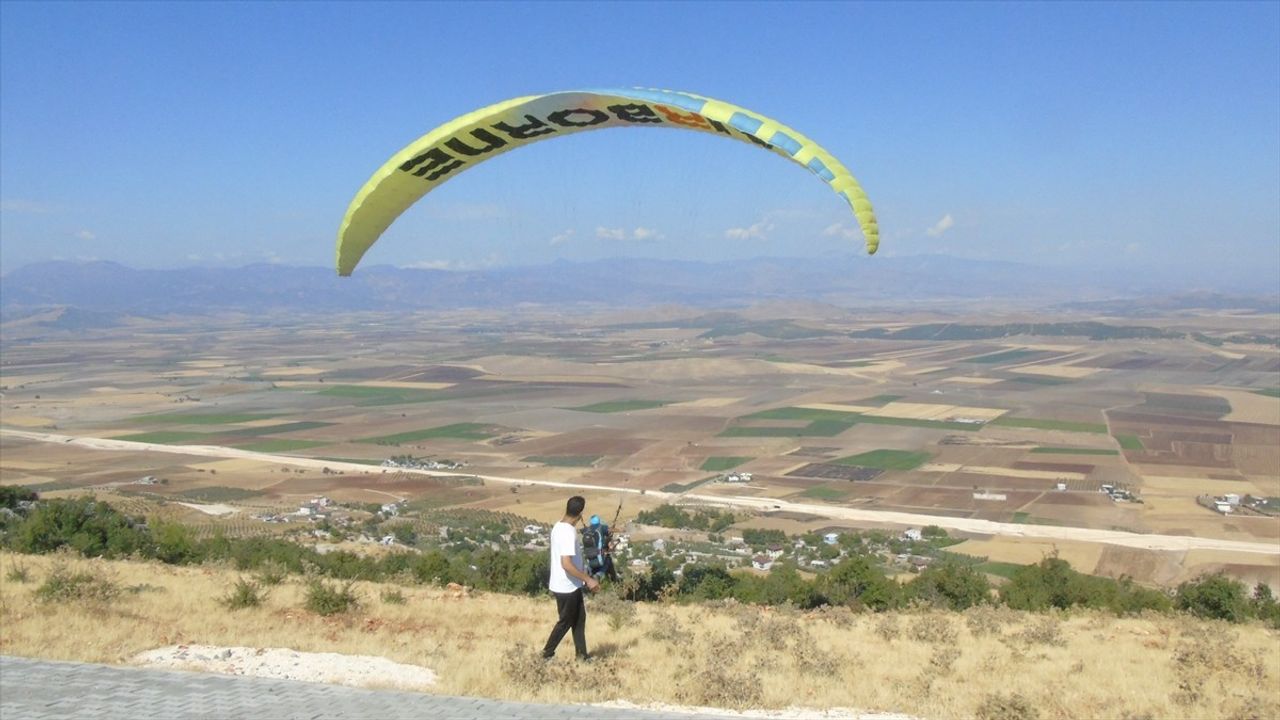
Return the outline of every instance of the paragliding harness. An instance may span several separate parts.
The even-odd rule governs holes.
[[[603,523],[598,516],[592,516],[591,521],[584,526],[581,532],[585,568],[587,573],[597,579],[607,575],[611,581],[618,579],[612,556],[614,538],[612,534],[610,524]],[[612,523],[616,524],[621,508],[621,501]]]

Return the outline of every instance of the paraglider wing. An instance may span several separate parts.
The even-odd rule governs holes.
[[[868,253],[875,253],[879,243],[877,222],[869,200],[850,172],[820,145],[779,122],[728,103],[683,92],[639,89],[609,89],[563,92],[511,99],[470,113],[439,126],[401,150],[373,174],[350,203],[338,234],[336,262],[339,275],[349,276],[368,249],[399,215],[437,186],[470,167],[522,145],[583,131],[612,127],[673,127],[716,134],[754,144],[807,167],[850,204],[864,236]]]

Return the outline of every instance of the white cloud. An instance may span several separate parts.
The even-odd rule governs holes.
[[[773,230],[775,226],[770,220],[763,220],[748,227],[731,228],[725,231],[724,236],[727,238],[741,240],[753,239],[766,240],[769,232]]]
[[[440,270],[455,271],[464,271],[488,268],[501,264],[502,256],[497,253],[492,253],[476,261],[471,261],[440,259],[421,260],[411,263],[397,266],[406,269]]]
[[[847,226],[843,223],[837,222],[827,227],[822,233],[823,236],[832,237],[837,237],[845,239],[855,239],[861,236],[860,230],[854,227]]]
[[[443,270],[450,270],[453,266],[453,262],[446,259],[438,259],[434,260],[422,260],[411,263],[402,267],[410,269]]]
[[[575,229],[567,229],[555,235],[550,239],[549,244],[554,247],[563,244],[571,239],[575,233]]]
[[[645,241],[663,239],[664,235],[655,229],[643,227],[637,227],[628,232],[625,228],[608,228],[601,226],[596,228],[595,236],[599,239],[614,241]]]
[[[935,224],[925,231],[927,236],[934,237],[939,237],[942,235],[954,225],[954,220],[949,212]]]
[[[90,241],[96,239],[96,234],[86,229],[81,229],[75,233],[75,237],[81,240]]]

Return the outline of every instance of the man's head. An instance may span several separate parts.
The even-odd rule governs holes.
[[[566,508],[566,516],[575,520],[580,517],[585,507],[586,502],[584,498],[580,496],[573,496],[567,501]]]

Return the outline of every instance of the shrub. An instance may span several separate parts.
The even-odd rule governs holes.
[[[847,558],[822,578],[821,591],[830,603],[881,611],[896,606],[899,598],[899,586],[889,578],[865,556],[855,555]]]
[[[382,591],[381,598],[384,603],[394,605],[403,605],[406,603],[406,599],[402,592],[398,589],[388,589]]]
[[[913,640],[926,643],[949,645],[957,640],[958,634],[950,620],[945,616],[934,614],[912,617],[908,629],[908,637]]]
[[[985,574],[978,571],[971,566],[950,560],[927,568],[905,585],[904,592],[907,598],[923,600],[939,607],[954,610],[962,610],[987,602],[990,594],[990,584]]]
[[[148,553],[151,549],[150,536],[132,520],[104,503],[86,497],[82,498],[48,500],[37,506],[13,531],[13,547],[20,552],[39,554],[48,553],[63,547],[70,547],[87,557],[119,557],[139,553]]]
[[[257,575],[257,579],[260,584],[266,586],[275,586],[281,584],[286,578],[288,573],[288,569],[284,564],[274,560],[269,560],[260,565]]]
[[[64,602],[83,601],[108,603],[116,599],[121,593],[121,589],[115,581],[107,575],[87,569],[73,570],[65,565],[55,565],[47,578],[35,591],[35,597],[42,602]]]
[[[31,502],[37,500],[37,494],[23,486],[10,485],[0,486],[0,508],[4,508],[12,510],[18,510],[20,502]]]
[[[24,583],[28,582],[30,578],[29,571],[26,566],[15,561],[11,565],[5,576],[7,580],[11,582]]]
[[[357,610],[360,605],[360,601],[353,589],[354,581],[349,581],[344,584],[336,582],[329,582],[319,578],[312,578],[307,585],[305,608],[318,614],[327,616]]]
[[[1176,607],[1199,617],[1224,620],[1235,623],[1241,622],[1250,615],[1250,607],[1245,598],[1245,589],[1242,583],[1219,572],[1187,581],[1178,586],[1175,598]]]
[[[985,696],[975,711],[975,717],[979,720],[1037,720],[1041,714],[1027,698],[1018,693],[1014,693],[1007,695],[993,693]]]
[[[236,583],[228,594],[219,600],[220,604],[232,610],[242,609],[260,606],[265,598],[265,593],[257,582],[241,578]]]

